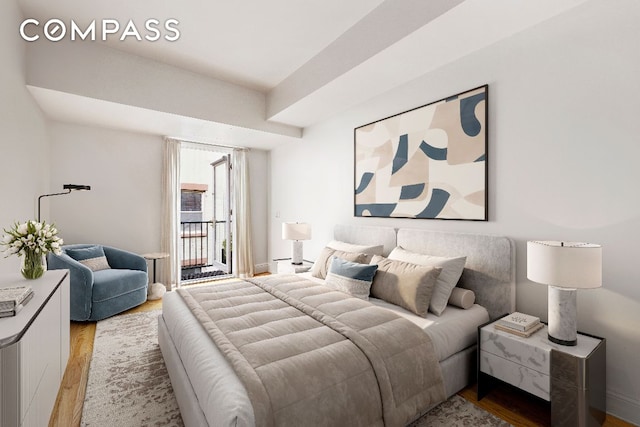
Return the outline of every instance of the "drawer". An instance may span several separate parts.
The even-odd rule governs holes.
[[[480,371],[499,379],[548,401],[550,400],[550,377],[538,371],[508,360],[486,351],[483,345],[480,355]]]
[[[550,376],[550,362],[551,358],[550,349],[546,348],[540,346],[537,337],[540,336],[546,337],[546,328],[538,332],[531,337],[527,338],[523,338],[503,331],[496,330],[491,324],[481,329],[480,340],[480,347],[482,351],[485,351],[501,358],[536,371],[546,376]]]

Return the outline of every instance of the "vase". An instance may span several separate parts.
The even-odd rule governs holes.
[[[32,251],[27,250],[24,254],[22,261],[21,270],[22,275],[27,279],[36,279],[42,276],[47,269],[45,255]]]

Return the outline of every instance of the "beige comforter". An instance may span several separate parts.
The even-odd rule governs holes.
[[[446,398],[442,378],[430,338],[412,323],[378,307],[294,275],[276,275],[189,289],[180,289],[179,293],[233,367],[246,389],[252,404],[257,426],[309,426],[314,425],[337,426],[405,426],[428,408]]]

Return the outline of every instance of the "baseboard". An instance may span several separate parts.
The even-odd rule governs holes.
[[[262,263],[260,264],[256,264],[254,267],[254,273],[257,274],[265,273],[269,272],[269,264],[267,263]]]
[[[606,394],[607,404],[607,413],[612,415],[620,419],[636,425],[640,425],[640,402],[632,399],[628,397],[608,390]]]

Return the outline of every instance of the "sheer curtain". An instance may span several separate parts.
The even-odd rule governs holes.
[[[233,189],[233,227],[234,245],[233,258],[235,263],[234,270],[238,277],[252,277],[254,274],[254,265],[252,249],[250,190],[247,151],[246,149],[234,149],[232,157]]]
[[[179,286],[181,269],[179,255],[178,243],[180,212],[180,141],[168,138],[165,141],[163,165],[162,186],[162,203],[161,246],[162,252],[168,253],[169,257],[166,261],[161,263],[160,273],[161,283],[165,284],[167,290],[171,290],[172,286]]]

